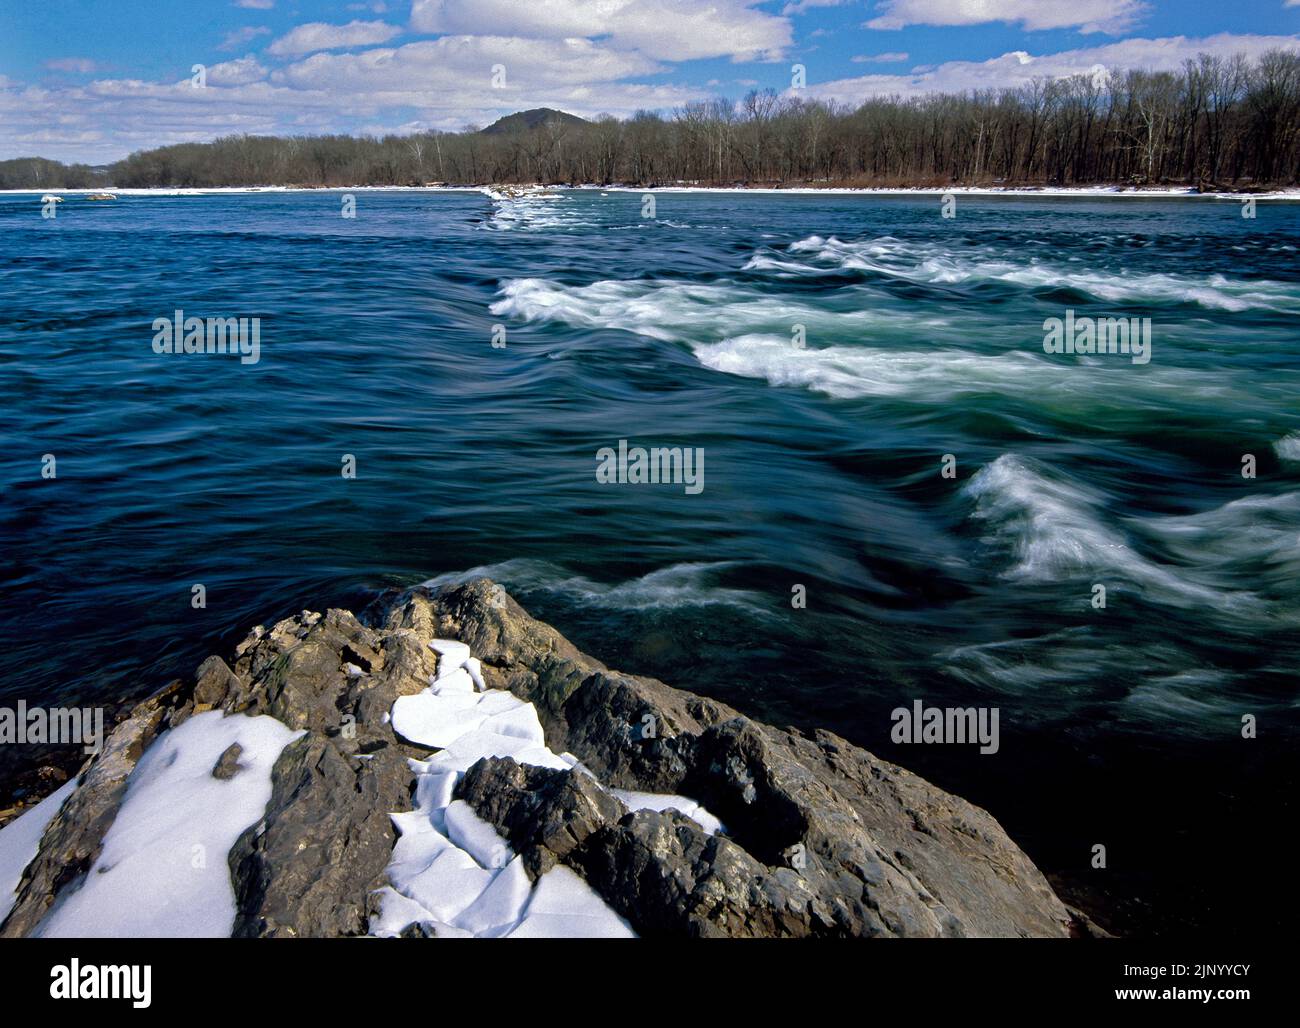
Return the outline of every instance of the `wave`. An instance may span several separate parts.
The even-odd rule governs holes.
[[[565,286],[540,278],[505,280],[500,289],[501,298],[490,306],[491,313],[534,321],[553,321],[577,327],[620,329],[663,341],[708,342],[738,331],[783,330],[788,347],[792,324],[804,324],[812,336],[818,332],[860,336],[911,338],[936,335],[953,330],[953,323],[946,317],[869,308],[840,311],[767,294],[733,282],[712,283],[600,280],[585,286]]]
[[[1089,395],[1095,383],[1075,365],[1053,363],[1015,351],[998,355],[983,355],[954,350],[904,351],[838,346],[815,349],[796,349],[785,336],[752,334],[692,347],[697,359],[709,369],[744,377],[763,379],[775,386],[797,386],[838,398],[899,397],[937,404],[962,395],[984,393],[1017,394],[1029,400],[1042,395],[1044,388],[1059,398],[1060,394],[1077,389],[1080,399]]]
[[[699,347],[736,331],[780,333],[786,347],[791,349],[792,325],[801,324],[809,337],[867,339],[883,342],[901,342],[951,333],[955,327],[944,317],[866,307],[841,312],[794,299],[768,295],[735,283],[707,283],[600,280],[585,286],[563,286],[540,278],[506,280],[499,289],[501,298],[489,307],[492,314],[532,321],[553,322],[580,328],[622,330],[664,342],[677,342]]]
[[[661,341],[687,344],[701,365],[719,372],[820,392],[836,398],[895,397],[926,404],[943,403],[955,397],[981,394],[1011,396],[1040,407],[1074,413],[1080,410],[1130,410],[1132,399],[1154,408],[1182,411],[1195,402],[1219,407],[1248,400],[1220,375],[1206,371],[1171,367],[1134,369],[1125,363],[1103,364],[1110,358],[1050,359],[1017,350],[987,353],[955,349],[915,350],[925,340],[975,333],[985,344],[1006,326],[981,333],[969,319],[961,327],[942,315],[866,307],[843,312],[819,307],[798,300],[763,294],[744,284],[601,280],[585,286],[564,286],[537,278],[506,280],[491,314],[593,329],[618,329]],[[804,324],[808,339],[851,339],[854,344],[795,347],[790,331],[794,324]],[[1105,377],[1106,388],[1098,388],[1098,377]]]
[[[1044,698],[1032,706],[1035,720],[1075,723],[1080,716],[1094,717],[1097,702],[1113,704],[1110,724],[1117,728],[1127,721],[1188,735],[1218,736],[1225,719],[1235,721],[1242,708],[1237,676],[1232,671],[1213,667],[1186,668],[1188,653],[1174,644],[1157,641],[1116,643],[1110,632],[1088,627],[1071,627],[1032,637],[955,647],[938,655],[944,674],[982,690],[991,689],[1023,702],[1030,697]],[[1127,692],[1116,703],[1109,691],[1122,684]]]
[[[1300,572],[1300,491],[1268,496],[1248,496],[1213,509],[1191,515],[1127,519],[1136,530],[1157,541],[1168,552],[1185,561],[1195,561],[1201,568],[1213,571],[1224,578],[1249,576],[1263,587],[1273,584],[1292,590]]]
[[[745,270],[766,270],[788,275],[820,275],[848,270],[868,272],[918,283],[949,286],[985,282],[1002,282],[1029,288],[1070,288],[1110,302],[1189,304],[1232,312],[1256,309],[1287,313],[1300,312],[1300,286],[1271,280],[1236,280],[1217,274],[1201,278],[1164,273],[1127,274],[1077,270],[1050,264],[1033,257],[1016,259],[990,250],[972,252],[956,251],[940,244],[901,240],[887,236],[855,243],[814,235],[791,244],[784,252],[759,252],[745,266]]]
[[[574,217],[572,202],[558,194],[536,191],[510,192],[487,188],[485,192],[493,202],[494,208],[492,216],[482,227],[497,231],[544,231],[552,229],[592,227],[593,223]]]
[[[1149,519],[1143,527],[1150,534],[1169,536],[1172,522],[1199,520],[1192,542],[1180,554],[1196,566],[1162,565],[1142,555],[1105,511],[1105,498],[1095,490],[1048,473],[1037,461],[1006,453],[976,473],[962,489],[975,505],[971,517],[988,525],[985,542],[1011,553],[1013,562],[1003,577],[1034,582],[1057,582],[1085,576],[1111,577],[1138,587],[1147,598],[1178,606],[1208,606],[1230,611],[1258,611],[1262,600],[1251,591],[1232,589],[1217,572],[1222,570],[1212,542],[1228,545],[1219,535],[1240,523],[1236,514],[1223,516],[1224,509],[1187,519]]]
[[[421,584],[430,588],[459,584],[484,576],[520,592],[546,592],[574,605],[623,611],[668,610],[697,607],[725,606],[744,609],[756,615],[767,616],[768,612],[764,596],[754,592],[716,586],[711,583],[719,572],[732,566],[731,562],[704,562],[675,564],[620,583],[604,583],[570,573],[550,562],[527,558],[520,558],[434,577]]]
[[[1288,462],[1300,462],[1300,432],[1293,432],[1274,442],[1273,447],[1279,459]]]

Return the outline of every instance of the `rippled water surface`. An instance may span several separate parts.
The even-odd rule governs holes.
[[[1292,819],[1300,618],[1300,206],[1262,203],[1250,221],[1235,202],[962,198],[956,220],[941,219],[938,198],[659,194],[653,221],[636,194],[590,190],[499,204],[478,193],[359,192],[355,220],[341,218],[339,193],[124,197],[112,204],[70,198],[50,222],[33,196],[0,196],[0,522],[5,702],[122,702],[148,693],[261,624],[303,608],[363,604],[380,589],[486,570],[582,646],[614,665],[716,696],[768,721],[832,729],[989,808],[1066,893],[1121,930],[1157,931],[1183,924],[1236,932],[1284,915],[1241,898],[1240,869],[1282,874],[1279,827]],[[998,707],[1000,750],[892,744],[890,710],[913,703]],[[261,318],[261,358],[154,354],[152,321],[184,313]],[[596,451],[619,443],[704,448],[705,488],[597,483]],[[1082,316],[1151,318],[1152,360],[1043,353],[1044,321]],[[1258,739],[1241,739],[1242,714],[1258,718]],[[1107,871],[1090,870],[1093,846],[1107,846]],[[42,455],[57,456],[57,479],[41,479]],[[207,609],[191,608],[193,584],[207,587]],[[340,476],[343,454],[356,456],[356,480]],[[807,609],[791,609],[793,586],[807,587]],[[956,458],[955,480],[939,474],[945,453]]]

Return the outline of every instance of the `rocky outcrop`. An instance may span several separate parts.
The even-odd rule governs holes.
[[[827,732],[806,733],[764,725],[727,706],[649,679],[611,670],[529,615],[497,585],[482,581],[386,596],[359,617],[345,611],[304,613],[248,635],[229,663],[211,656],[189,684],[176,683],[136,708],[83,771],[80,784],[47,830],[0,935],[30,935],[61,892],[74,886],[94,861],[136,761],[156,735],[206,710],[270,715],[304,734],[286,747],[273,768],[271,801],[228,854],[236,901],[234,934],[244,936],[333,936],[365,934],[396,838],[388,813],[412,809],[412,758],[427,758],[431,750],[404,742],[388,726],[394,700],[422,691],[436,668],[433,638],[460,639],[481,660],[484,683],[535,704],[550,749],[578,757],[582,766],[565,771],[485,757],[462,776],[456,794],[508,841],[534,878],[560,863],[577,873],[643,936],[1066,936],[1076,924],[1043,877],[988,813]],[[714,835],[677,811],[631,810],[605,787],[691,796],[722,820],[726,832]],[[214,777],[239,774],[240,753],[228,751],[216,762]]]

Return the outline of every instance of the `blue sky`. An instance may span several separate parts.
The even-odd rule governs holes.
[[[790,91],[792,65],[806,67],[806,94],[853,105],[872,95],[1005,86],[1095,68],[1174,68],[1197,51],[1256,54],[1272,47],[1300,48],[1300,0],[863,0],[168,0],[0,0],[0,159],[31,154],[100,164],[151,146],[235,133],[408,132],[486,124],[503,113],[544,104],[587,116],[659,109],[717,95],[738,98],[753,87]],[[205,89],[192,86],[191,68],[205,66]]]

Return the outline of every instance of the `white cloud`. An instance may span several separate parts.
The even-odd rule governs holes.
[[[862,27],[874,29],[898,29],[909,25],[966,26],[998,21],[1021,24],[1027,30],[1077,28],[1084,33],[1101,32],[1115,34],[1130,28],[1149,10],[1149,5],[1141,0],[886,0],[878,6],[878,15]]]
[[[315,54],[274,73],[273,81],[302,89],[321,89],[346,94],[387,94],[419,99],[435,91],[473,97],[477,108],[509,103],[508,97],[536,87],[608,82],[662,70],[656,63],[636,53],[610,50],[583,38],[544,40],[489,36],[444,36],[438,39],[415,42],[400,47],[369,50],[355,54]],[[497,89],[492,86],[494,65],[505,67],[505,87]]]
[[[712,94],[706,87],[619,81],[660,67],[640,54],[609,50],[592,41],[449,37],[354,54],[316,54],[269,73],[252,55],[207,68],[207,88],[193,88],[188,77],[168,84],[129,79],[100,79],[85,86],[54,89],[13,85],[0,89],[0,159],[37,153],[59,160],[105,163],[137,150],[237,133],[294,134],[371,131],[461,130],[468,124],[483,125],[521,109],[542,106],[558,108],[588,118],[607,112],[624,118],[639,109],[671,108]],[[491,64],[507,65],[507,89],[491,89]]]
[[[1088,73],[1098,64],[1110,69],[1178,70],[1184,61],[1202,52],[1221,55],[1244,54],[1252,58],[1272,49],[1285,49],[1300,52],[1300,36],[1275,36],[1222,34],[1199,38],[1179,36],[1150,39],[1135,38],[1098,46],[1035,56],[1025,51],[1013,51],[983,62],[955,61],[924,69],[916,69],[910,74],[876,74],[807,86],[801,93],[857,105],[872,96],[918,96],[935,91],[950,92],[1021,86],[1038,79]]]
[[[655,60],[677,61],[723,56],[735,59],[764,59],[777,55],[793,41],[789,20],[753,9],[760,0],[711,0],[707,5],[695,0],[477,0],[413,0],[411,26],[415,31],[433,33],[510,35],[537,39],[600,38],[612,48],[636,50]]]
[[[812,9],[825,7],[840,6],[848,0],[796,0],[786,4],[781,13],[786,16],[802,14]]]
[[[246,26],[227,34],[217,49],[225,51],[239,49],[261,35],[269,34],[270,29],[266,27],[256,27]]]
[[[333,25],[325,23],[309,23],[298,26],[272,43],[266,52],[278,56],[293,56],[322,51],[380,44],[392,39],[403,31],[400,27],[394,26],[381,21],[365,21],[355,20],[344,25]]]
[[[235,0],[234,6],[245,9],[268,10],[273,8],[275,0]]]
[[[206,78],[208,86],[235,86],[244,85],[265,79],[268,73],[266,68],[259,64],[253,55],[246,55],[245,57],[211,66],[207,69]]]
[[[45,66],[51,70],[81,74],[91,74],[97,70],[97,64],[92,60],[87,58],[69,57],[45,61]]]
[[[887,52],[871,55],[856,55],[850,58],[853,63],[898,63],[907,61],[910,53],[898,51],[899,52]]]

